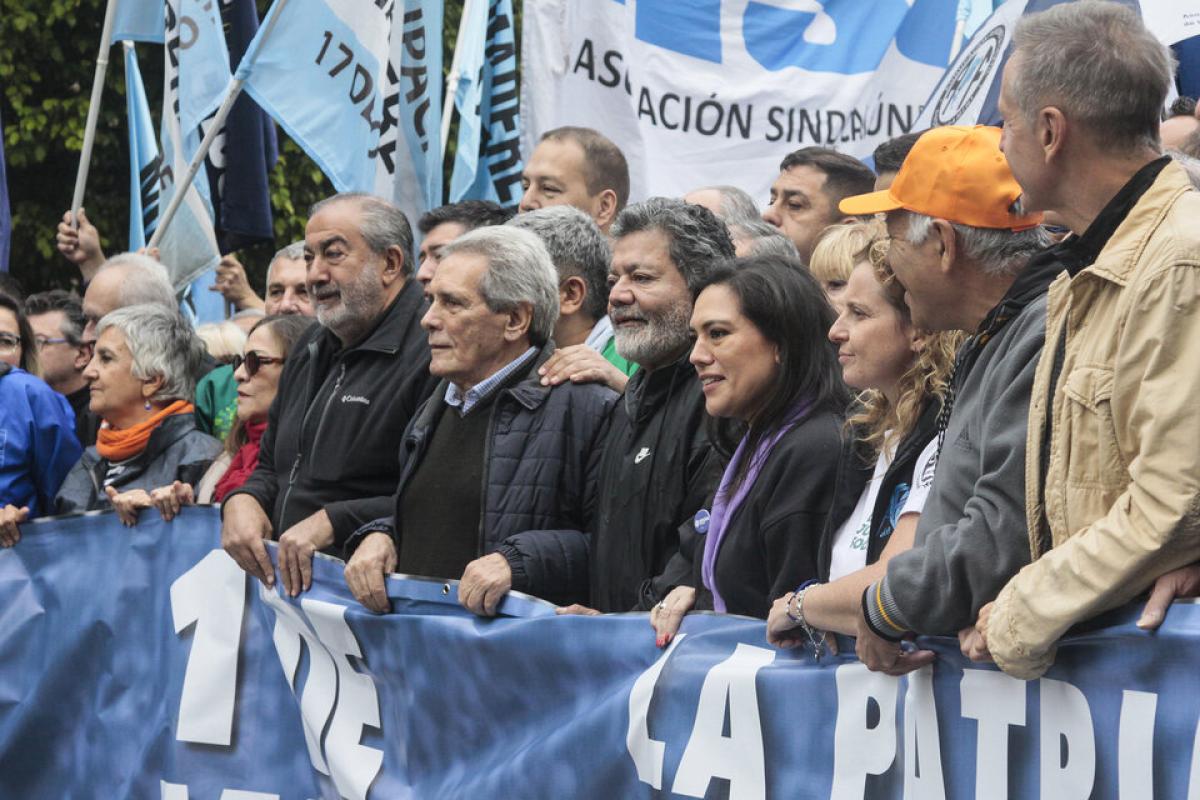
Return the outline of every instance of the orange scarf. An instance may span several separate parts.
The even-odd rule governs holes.
[[[107,421],[98,431],[96,444],[98,453],[110,463],[124,461],[141,453],[145,448],[153,431],[169,416],[194,412],[194,405],[183,400],[178,400],[161,410],[145,421],[128,428],[120,430],[109,428]]]

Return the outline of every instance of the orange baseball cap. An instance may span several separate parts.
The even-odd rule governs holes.
[[[903,163],[891,187],[887,190],[845,198],[838,206],[842,213],[859,216],[901,209],[978,228],[1026,230],[1042,223],[1041,213],[1018,215],[1011,208],[1022,193],[999,146],[1001,135],[1000,128],[985,126],[945,126],[929,130],[919,138]]]

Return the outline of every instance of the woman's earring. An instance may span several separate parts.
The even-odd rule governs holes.
[[[145,400],[144,406],[145,410],[149,411],[153,408],[149,400]]]

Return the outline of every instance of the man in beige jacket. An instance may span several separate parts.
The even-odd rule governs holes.
[[[1076,235],[1042,256],[1058,259],[1065,270],[1049,289],[1045,344],[1033,383],[1026,454],[1026,503],[1031,561],[980,614],[976,627],[960,634],[965,653],[980,660],[989,656],[1009,674],[1028,679],[1041,675],[1053,662],[1055,642],[1074,624],[1132,600],[1162,575],[1200,559],[1200,257],[1200,200],[1181,168],[1160,153],[1159,116],[1173,74],[1172,57],[1129,8],[1112,2],[1065,3],[1021,20],[1014,35],[1014,49],[1003,78],[999,109],[1007,121],[1001,146],[1022,189],[1026,209],[1054,211]]]

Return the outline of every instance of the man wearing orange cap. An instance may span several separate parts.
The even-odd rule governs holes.
[[[1138,625],[1150,629],[1160,623],[1173,594],[1200,591],[1200,570],[1185,568],[1200,557],[1200,317],[1200,200],[1183,170],[1160,152],[1159,114],[1173,79],[1173,57],[1130,7],[1110,2],[1067,3],[1022,18],[1015,29],[1012,55],[1004,70],[999,105],[1006,119],[1003,147],[1029,207],[1055,211],[1076,236],[1050,251],[1067,270],[1048,289],[1046,346],[1037,365],[1029,420],[1025,502],[1029,512],[1027,537],[1032,559],[979,615],[974,631],[963,636],[965,652],[976,659],[991,658],[1008,673],[1024,679],[1038,678],[1053,661],[1056,641],[1074,624],[1127,602],[1165,576]]]
[[[1014,210],[1020,191],[999,149],[1000,129],[981,127],[938,127],[920,136],[888,190],[848,198],[839,205],[843,214],[858,215],[886,212],[890,244],[887,262],[904,288],[914,324],[924,329],[975,331],[959,352],[952,387],[939,422],[940,452],[937,471],[911,549],[891,558],[885,576],[865,591],[858,627],[858,656],[872,669],[901,674],[931,661],[932,652],[904,653],[899,642],[910,633],[953,635],[974,621],[976,612],[1028,561],[1023,492],[1027,414],[1035,361],[1043,343],[1045,290],[1057,268],[1028,269],[1030,258],[1049,243],[1038,215],[1023,215]]]

